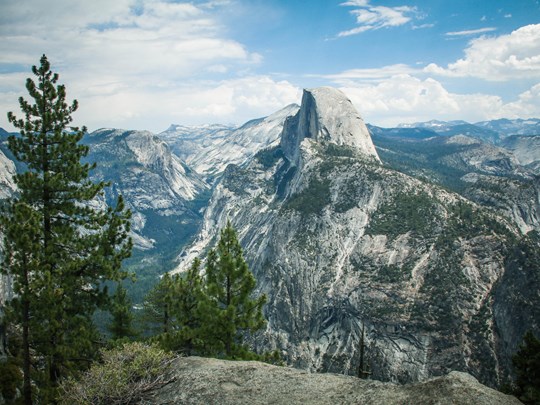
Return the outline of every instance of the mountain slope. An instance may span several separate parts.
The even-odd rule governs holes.
[[[394,137],[393,132],[379,131],[373,136],[378,152],[385,164],[404,173],[436,183],[462,195],[468,199],[490,208],[494,208],[515,222],[523,232],[540,229],[540,179],[537,172],[530,165],[524,167],[514,151],[462,135],[424,139],[404,137]],[[534,141],[535,137],[527,137],[526,144]],[[535,152],[531,151],[533,157]]]
[[[112,203],[118,194],[122,194],[128,207],[133,211],[133,230],[136,236],[136,247],[140,249],[152,249],[157,244],[167,243],[177,232],[181,232],[182,223],[192,221],[197,216],[195,199],[208,191],[209,187],[199,176],[191,171],[172,153],[164,142],[149,132],[102,129],[89,134],[84,140],[91,150],[87,160],[91,162],[99,162],[92,174],[92,178],[112,182],[112,187],[106,189],[106,198],[108,203]],[[166,229],[159,228],[168,222]]]
[[[166,131],[158,135],[170,145],[172,150],[188,164],[193,170],[211,180],[221,175],[229,163],[241,164],[247,159],[252,157],[258,150],[266,148],[278,141],[286,117],[295,114],[299,107],[292,104],[267,117],[258,119],[252,120],[237,128],[222,126],[188,127],[172,126]]]
[[[514,156],[518,159],[519,163],[533,171],[540,176],[540,135],[528,136],[517,135],[506,138],[501,145],[513,152]]]
[[[245,167],[229,166],[214,192],[197,241],[184,252],[178,270],[183,269],[215,243],[215,234],[229,218],[238,231],[249,263],[258,281],[259,291],[268,294],[268,304],[265,309],[268,325],[257,341],[262,348],[279,348],[289,363],[310,370],[357,374],[361,330],[365,328],[368,360],[374,378],[403,382],[421,380],[453,370],[468,371],[490,385],[497,385],[509,376],[509,354],[515,350],[526,328],[537,328],[540,283],[537,279],[530,284],[530,302],[523,303],[510,294],[524,278],[510,279],[506,277],[512,263],[519,261],[519,242],[523,237],[517,228],[503,218],[455,194],[382,165],[362,130],[356,133],[360,138],[343,142],[339,123],[357,119],[358,113],[345,109],[325,109],[318,106],[348,105],[345,96],[336,104],[338,93],[323,91],[305,93],[299,113],[286,121],[279,145],[260,152]],[[318,132],[320,125],[309,125],[316,118],[316,122],[331,122],[336,132]],[[517,323],[508,317],[519,304],[524,322]],[[538,241],[525,238],[524,245],[538,246]],[[507,281],[505,293],[501,292],[499,283],[504,277]],[[500,349],[501,335],[505,340],[505,350]],[[538,273],[538,262],[529,270]]]

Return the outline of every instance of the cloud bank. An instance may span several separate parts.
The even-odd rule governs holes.
[[[344,37],[359,34],[371,30],[376,30],[388,27],[395,27],[403,25],[411,21],[417,13],[416,7],[404,6],[391,7],[381,6],[371,6],[368,0],[353,0],[339,4],[342,6],[356,7],[349,12],[355,16],[358,27],[348,30],[339,32],[337,37]]]

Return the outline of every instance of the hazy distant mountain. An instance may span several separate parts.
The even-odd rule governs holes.
[[[396,128],[385,129],[379,128],[374,133],[379,133],[383,130],[387,136],[393,134],[408,137],[414,137],[415,131],[421,128],[432,131],[439,135],[443,136],[464,135],[497,144],[507,137],[514,135],[540,135],[540,119],[531,118],[527,120],[519,119],[512,120],[506,119],[501,119],[488,121],[484,121],[472,124],[462,120],[452,121],[444,121],[434,120],[409,124],[401,124]]]
[[[211,180],[219,176],[224,171],[228,164],[240,164],[252,156],[259,150],[270,146],[278,141],[286,117],[295,113],[299,107],[293,104],[286,107],[268,117],[252,120],[237,128],[218,125],[191,127],[173,125],[167,130],[157,135],[169,144],[172,150],[179,156],[195,171]]]
[[[540,119],[532,118],[530,119],[516,119],[512,120],[506,119],[502,119],[479,122],[475,124],[475,125],[489,129],[505,136],[516,135],[540,135]]]
[[[390,137],[404,138],[419,139],[425,139],[434,137],[441,136],[441,135],[432,129],[423,127],[406,127],[406,126],[394,128],[384,128],[366,124],[371,134],[375,136],[382,135]]]
[[[433,131],[442,136],[446,136],[463,135],[495,143],[499,141],[501,134],[488,128],[484,128],[464,121],[449,121],[449,122],[433,120],[428,122],[409,124],[403,124],[398,126],[398,128],[405,129],[421,128]]]

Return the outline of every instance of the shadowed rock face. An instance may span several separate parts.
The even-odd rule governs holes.
[[[411,385],[400,385],[367,380],[361,380],[354,377],[332,374],[312,374],[291,368],[279,367],[257,362],[231,361],[193,357],[178,359],[173,365],[172,382],[150,393],[145,400],[153,404],[212,404],[229,405],[248,404],[252,405],[263,404],[312,404],[316,405],[363,404],[375,405],[412,404],[453,404],[504,405],[521,404],[517,399],[479,384],[477,380],[465,373],[453,372],[446,376]]]

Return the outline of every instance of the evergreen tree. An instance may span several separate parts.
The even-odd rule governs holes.
[[[162,336],[162,343],[166,349],[176,351],[184,352],[190,356],[193,351],[197,351],[201,354],[205,354],[203,336],[201,336],[201,314],[200,310],[207,298],[203,290],[203,280],[200,274],[200,260],[197,258],[184,276],[175,275],[172,280],[172,291],[170,304],[172,321],[170,331]]]
[[[205,317],[204,332],[205,337],[210,340],[218,351],[223,351],[226,357],[233,358],[238,357],[243,351],[243,338],[245,332],[253,332],[262,328],[265,322],[262,313],[262,308],[266,300],[264,295],[257,298],[251,298],[256,282],[243,257],[243,253],[235,231],[229,220],[226,226],[221,232],[217,247],[209,252],[206,267],[206,290],[210,301],[204,305],[203,312]]]
[[[201,345],[200,326],[201,322],[200,305],[206,298],[203,291],[203,280],[200,274],[200,260],[196,258],[189,270],[183,276],[165,274],[152,290],[147,295],[144,302],[143,319],[147,330],[152,330],[157,334],[156,339],[164,349],[190,354],[195,350],[202,354],[205,353]]]
[[[523,342],[515,356],[512,359],[516,374],[516,382],[518,389],[516,393],[520,400],[527,404],[540,404],[540,340],[535,337],[530,330],[524,336]]]
[[[113,296],[110,310],[112,317],[111,323],[108,328],[111,333],[111,336],[114,340],[134,337],[136,333],[133,327],[133,320],[134,316],[132,310],[132,302],[128,295],[126,290],[121,283],[119,283]]]
[[[23,393],[26,405],[32,402],[30,380],[31,348],[46,366],[40,393],[54,392],[60,377],[73,369],[87,364],[95,352],[96,333],[91,317],[97,307],[105,308],[108,302],[108,294],[103,281],[125,279],[126,273],[121,270],[121,262],[131,254],[131,241],[128,236],[130,215],[119,196],[116,207],[103,210],[93,208],[90,203],[103,194],[104,182],[93,183],[88,178],[92,165],[80,163],[88,153],[88,147],[79,143],[86,132],[86,128],[70,127],[72,113],[77,110],[77,102],[67,105],[65,86],[57,85],[58,75],[52,72],[44,54],[38,67],[34,66],[32,70],[37,82],[29,78],[25,85],[34,103],[20,97],[19,102],[24,118],[19,120],[12,112],[8,113],[8,120],[21,131],[19,135],[9,137],[8,145],[15,158],[26,165],[26,171],[14,177],[19,191],[2,212],[1,220],[4,236],[2,271],[12,275],[16,297],[8,306],[12,321],[21,325],[23,337],[23,362],[24,382]],[[48,397],[43,402],[55,402],[54,398]]]
[[[171,329],[172,320],[171,309],[173,300],[174,288],[173,286],[174,280],[167,272],[160,279],[152,289],[145,296],[143,304],[143,309],[141,317],[141,321],[144,326],[144,330],[150,333],[150,335],[155,335],[163,333],[168,333]]]

